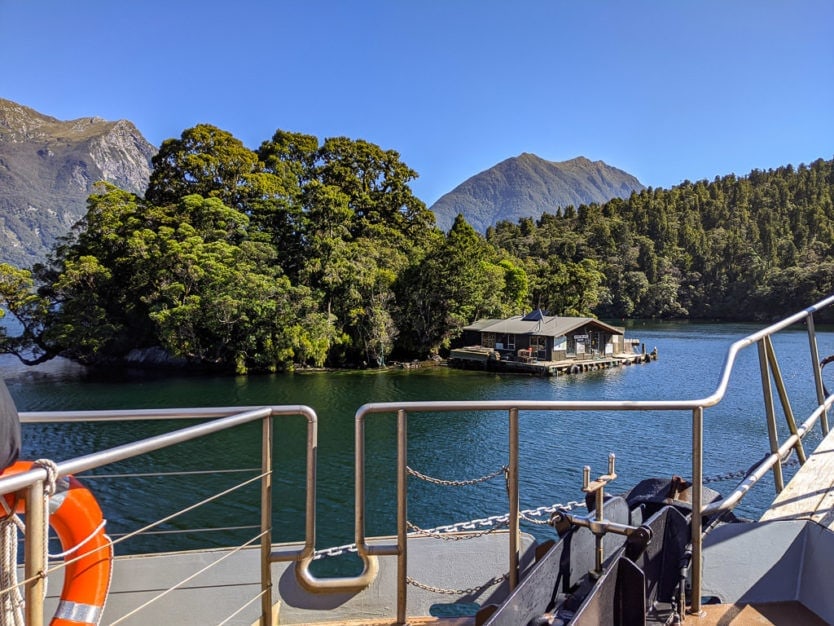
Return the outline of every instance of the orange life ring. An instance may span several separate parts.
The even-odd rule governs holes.
[[[59,538],[63,550],[68,551],[78,546],[68,557],[69,563],[66,567],[60,601],[54,617],[50,622],[51,626],[77,626],[81,624],[97,625],[101,618],[110,584],[113,552],[112,543],[104,531],[103,514],[93,494],[72,475],[56,480],[56,491],[51,497],[49,503],[49,521]],[[35,465],[30,461],[18,461],[0,473],[0,477],[28,471]],[[5,496],[8,503],[18,513],[24,513],[24,503],[10,494]]]

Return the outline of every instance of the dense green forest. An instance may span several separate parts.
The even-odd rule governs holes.
[[[834,291],[834,161],[818,160],[809,165],[787,166],[765,172],[756,170],[743,178],[732,175],[694,183],[687,181],[671,189],[648,189],[625,200],[615,199],[601,205],[569,207],[560,215],[545,215],[536,223],[526,219],[517,224],[501,223],[487,231],[489,243],[521,260],[530,278],[532,304],[559,314],[591,309],[600,318],[681,318],[761,321],[771,319],[807,305]]]
[[[670,190],[649,189],[626,200],[566,209],[562,214],[495,225],[483,238],[460,215],[447,234],[436,228],[433,215],[408,187],[416,175],[395,153],[362,140],[317,137],[280,130],[253,151],[229,133],[204,124],[162,144],[144,198],[106,185],[89,198],[87,214],[54,249],[48,262],[26,270],[0,265],[0,304],[21,322],[22,334],[0,334],[0,349],[33,364],[60,354],[87,363],[121,362],[131,351],[161,348],[179,362],[238,373],[281,370],[302,366],[378,366],[390,358],[422,358],[448,347],[464,325],[480,317],[504,317],[537,307],[559,315],[757,319],[788,312],[831,292],[834,276],[834,160],[681,185]]]

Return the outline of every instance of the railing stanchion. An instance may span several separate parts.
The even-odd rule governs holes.
[[[397,568],[397,624],[406,624],[407,598],[407,483],[408,478],[407,469],[407,411],[400,409],[397,414],[398,433],[397,448],[398,457],[397,468],[397,542],[399,554]]]
[[[261,560],[261,624],[266,626],[272,623],[272,594],[271,557],[272,503],[272,445],[273,441],[272,414],[262,419],[261,514],[261,538],[260,542]]]
[[[45,588],[45,543],[47,539],[43,531],[46,515],[43,482],[39,480],[26,487],[25,504],[26,525],[30,532],[27,533],[24,549],[25,561],[24,571],[26,582],[24,591],[26,624],[30,626],[42,626],[44,622],[44,608],[43,603]]]
[[[509,413],[509,452],[508,475],[509,519],[509,587],[511,591],[517,586],[519,577],[519,477],[518,472],[519,458],[519,428],[518,417],[519,413],[517,408],[510,408]]]
[[[769,339],[766,337],[759,341],[757,346],[758,350],[763,397],[766,415],[771,454],[779,454],[779,445],[778,436],[770,375],[770,371],[767,356],[767,343]],[[776,492],[779,493],[784,489],[784,483],[781,462],[777,462],[773,467],[774,479]]]
[[[690,614],[701,615],[702,567],[702,517],[703,455],[703,407],[693,408],[692,431],[692,514],[691,529],[692,561],[691,565],[692,579],[692,584]]]
[[[795,417],[787,393],[781,371],[775,352],[771,338],[767,336],[765,346],[769,365],[780,400],[789,430],[792,435],[797,436],[797,440],[794,448],[800,464],[805,464],[806,458],[802,438],[798,436],[798,429],[796,424]]]
[[[813,313],[809,313],[806,320],[808,332],[810,349],[816,389],[818,404],[823,406],[825,399],[825,395],[818,348],[816,338],[814,318]],[[820,423],[823,437],[828,434],[829,428],[827,410],[824,410],[821,416]]]

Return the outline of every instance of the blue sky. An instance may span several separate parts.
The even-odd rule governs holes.
[[[476,173],[526,151],[557,162],[581,155],[621,168],[653,187],[668,187],[681,182],[834,157],[834,3],[830,0],[633,0],[546,0],[228,1],[0,0],[0,96],[63,120],[96,115],[109,120],[130,119],[155,146],[199,123],[210,123],[229,131],[253,149],[280,128],[325,137],[361,138],[397,152],[420,176],[411,187],[428,204]]]

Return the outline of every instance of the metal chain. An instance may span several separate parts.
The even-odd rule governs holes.
[[[430,592],[448,595],[473,595],[502,582],[508,578],[508,572],[500,576],[492,578],[481,586],[464,589],[449,589],[431,586],[417,581],[407,575],[406,582],[411,585]]]
[[[704,478],[702,482],[705,484],[727,480],[746,477],[750,472],[749,468],[732,472],[728,472]],[[791,467],[799,465],[799,459],[792,458],[782,462],[782,467]]]
[[[564,505],[554,505],[547,507],[539,507],[535,510],[519,511],[520,518],[527,522],[537,525],[546,526],[550,526],[550,516],[558,510],[570,511],[575,508],[581,508],[586,507],[586,503],[582,501],[571,501]],[[544,516],[545,514],[547,517],[543,519],[535,519],[530,516]]]
[[[433,484],[445,486],[466,486],[473,485],[488,481],[500,475],[508,476],[508,467],[504,466],[489,474],[476,479],[466,480],[445,480],[428,476],[408,466],[405,468],[409,474],[420,479]]]
[[[508,525],[507,521],[494,523],[491,527],[481,531],[462,534],[435,531],[430,529],[429,530],[423,529],[407,521],[407,526],[412,531],[409,535],[420,536],[427,536],[446,541],[457,541],[473,539],[496,532],[501,528]]]
[[[428,536],[445,540],[457,540],[469,537],[444,536],[448,534],[475,530],[479,527],[488,529],[473,536],[481,536],[493,532],[498,528],[508,526],[509,513],[500,515],[426,529],[421,528],[407,521],[411,531],[408,536]],[[529,523],[545,526],[550,526],[550,515],[558,510],[570,511],[575,508],[583,508],[587,505],[582,501],[571,501],[565,504],[553,504],[519,512],[520,518]],[[473,484],[492,479],[507,471],[506,467],[481,478],[470,481],[446,481],[426,476],[408,467],[408,472],[418,478],[439,484],[456,486]],[[318,550],[313,554],[314,561],[326,557],[333,557],[357,551],[356,543]],[[704,477],[703,484],[745,477],[750,471],[746,469]],[[796,466],[800,462],[793,458],[782,462],[783,467]]]
[[[447,525],[439,526],[429,529],[421,529],[417,532],[409,533],[409,536],[429,535],[434,537],[446,533],[457,533],[475,530],[479,528],[492,528],[496,526],[506,526],[509,519],[509,513]],[[548,506],[542,506],[535,509],[524,510],[519,512],[521,519],[534,524],[549,525],[549,516],[557,510],[564,510],[569,511],[576,508],[585,508],[585,503],[581,501],[571,501],[565,504],[555,504]],[[357,551],[356,543],[318,550],[314,552],[313,559],[317,560],[322,558],[340,556],[344,554]],[[535,517],[543,517],[546,516],[546,520],[536,520]],[[410,527],[417,528],[414,524],[407,522]]]

